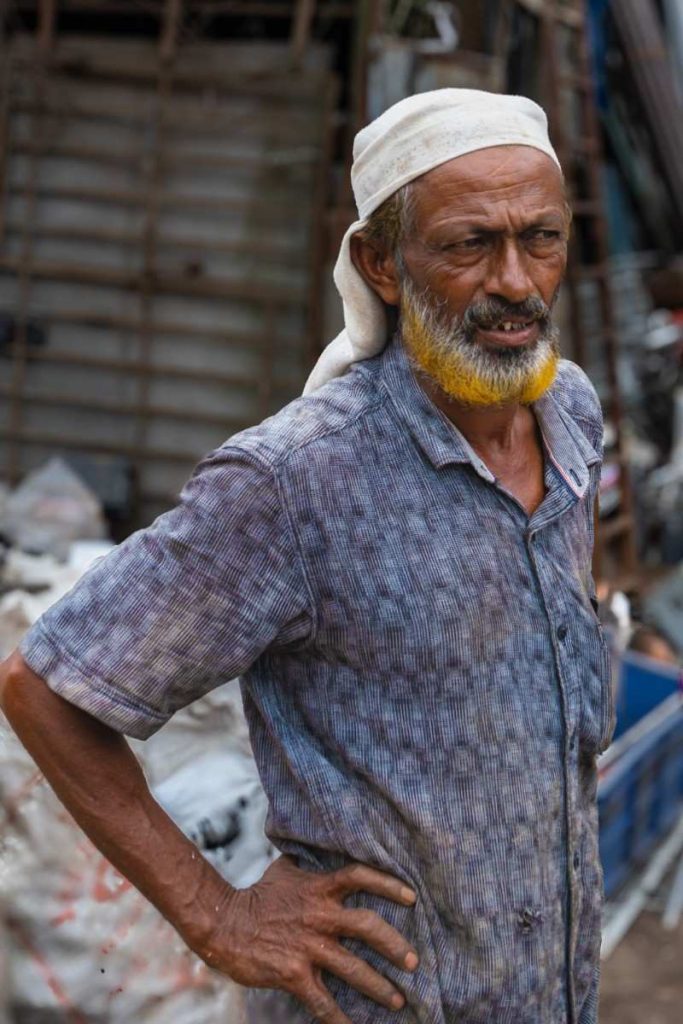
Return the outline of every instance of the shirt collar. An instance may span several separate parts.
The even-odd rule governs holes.
[[[394,407],[420,448],[436,468],[457,463],[470,463],[479,475],[489,482],[494,482],[495,478],[461,433],[432,402],[418,383],[411,368],[403,346],[396,338],[385,349],[381,357],[380,379]]]
[[[462,434],[432,402],[416,380],[403,347],[398,340],[393,340],[385,349],[380,358],[380,381],[396,410],[420,448],[435,467],[440,468],[450,464],[470,464],[483,479],[493,484],[495,478]],[[589,481],[588,467],[600,461],[599,456],[579,427],[559,405],[551,389],[533,405],[549,458],[570,490],[580,499],[585,495]]]
[[[533,406],[549,459],[571,491],[580,499],[586,494],[590,480],[589,467],[599,462],[601,457],[590,443],[578,424],[572,419],[570,415],[558,402],[552,386]]]

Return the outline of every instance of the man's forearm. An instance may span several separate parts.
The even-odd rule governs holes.
[[[123,737],[58,696],[15,654],[0,666],[0,702],[8,720],[67,809],[96,846],[161,912],[200,956],[207,952],[210,934],[217,917],[216,910],[226,904],[233,890],[201,855],[153,798],[139,763]]]
[[[286,857],[277,860],[252,890],[239,891],[232,889],[201,855],[153,799],[137,759],[121,736],[59,697],[15,654],[0,666],[0,703],[15,731],[73,817],[104,855],[148,898],[206,962],[243,985],[284,990],[297,997],[322,1024],[352,1024],[321,980],[321,972],[327,970],[388,1009],[399,1010],[406,1000],[397,986],[341,944],[341,937],[363,940],[404,972],[416,970],[419,956],[407,941],[376,913],[344,907],[345,898],[362,891],[411,907],[416,895],[401,881],[365,865],[353,864],[327,875],[302,871]]]

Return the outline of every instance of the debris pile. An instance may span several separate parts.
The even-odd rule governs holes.
[[[38,554],[49,553],[60,559],[65,557],[72,542],[80,540],[103,539],[108,534],[100,501],[63,459],[53,458],[39,469],[27,475],[15,490],[6,498],[2,526],[4,535],[14,545],[25,551]]]
[[[219,1020],[237,1024],[241,1015],[239,989],[197,959],[149,903],[102,857],[73,822],[7,724],[0,715],[0,946],[8,952],[0,962],[0,1022],[44,1019],[59,1022],[106,1020],[112,1024],[212,1024]],[[233,884],[244,887],[257,880],[276,854],[264,833],[266,802],[252,757],[237,685],[228,683],[180,713],[146,743],[131,741],[156,798],[214,866]],[[15,509],[0,527],[11,546],[4,547],[0,568],[0,655],[5,658],[40,614],[72,587],[92,562],[114,546],[104,538],[104,519],[96,499],[65,464],[55,460],[6,497],[5,508]],[[79,528],[87,539],[75,538]],[[23,523],[15,514],[22,507]]]

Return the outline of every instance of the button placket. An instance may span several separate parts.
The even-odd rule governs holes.
[[[574,1008],[573,965],[578,932],[578,868],[580,864],[575,824],[576,798],[575,758],[568,755],[578,727],[576,701],[580,695],[577,688],[573,689],[563,670],[563,661],[567,654],[566,641],[569,634],[569,628],[564,620],[566,609],[555,606],[555,595],[547,580],[544,587],[543,561],[535,530],[527,533],[527,550],[542,596],[549,623],[555,655],[556,670],[560,691],[566,738],[563,757],[566,870],[566,881],[568,901],[567,933],[568,947],[567,973],[570,1019],[574,1021]]]

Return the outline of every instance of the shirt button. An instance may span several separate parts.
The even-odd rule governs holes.
[[[576,733],[573,733],[570,738],[569,745],[570,750],[574,750],[576,745]]]
[[[563,622],[557,629],[557,636],[560,641],[564,641],[567,635],[568,631],[568,627]]]
[[[579,852],[575,852],[574,855],[573,860],[573,864],[574,870],[578,870],[580,862]]]
[[[534,927],[542,921],[542,916],[540,912],[527,908],[525,908],[518,916],[518,922],[520,927],[523,932],[528,934]]]

